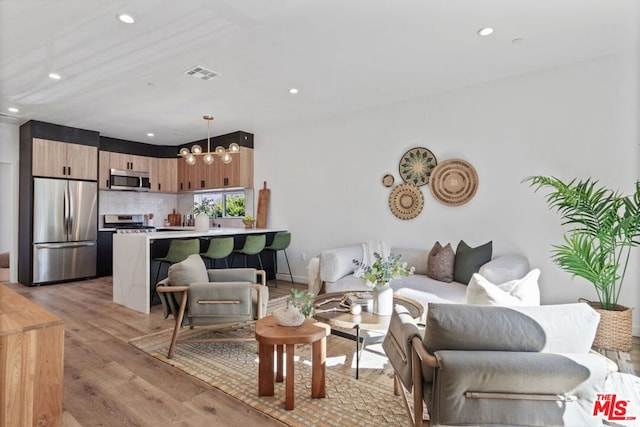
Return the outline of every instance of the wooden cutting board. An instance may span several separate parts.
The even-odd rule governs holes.
[[[268,209],[270,198],[270,189],[267,188],[267,183],[265,180],[263,189],[259,189],[258,202],[256,221],[256,228],[267,228],[267,219]]]
[[[172,226],[180,226],[181,224],[181,215],[176,213],[176,210],[174,209],[172,214],[168,214],[169,225]]]

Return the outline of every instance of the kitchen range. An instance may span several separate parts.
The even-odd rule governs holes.
[[[148,225],[149,214],[104,214],[102,223],[103,225],[98,234],[98,246],[97,269],[96,273],[98,277],[111,276],[113,269],[113,255],[112,251],[113,245],[113,235],[117,233],[148,233],[156,231],[155,227]]]

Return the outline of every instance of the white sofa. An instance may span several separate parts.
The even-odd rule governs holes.
[[[429,250],[391,247],[391,254],[400,254],[403,261],[407,261],[409,266],[415,267],[415,273],[405,278],[393,280],[391,284],[395,294],[405,296],[420,302],[426,307],[428,303],[465,303],[467,284],[452,282],[448,283],[432,279],[426,275]],[[366,291],[371,289],[362,283],[361,279],[353,276],[355,268],[354,259],[362,260],[363,256],[362,244],[345,247],[320,252],[319,275],[322,282],[324,292]],[[528,273],[530,269],[528,260],[523,255],[503,255],[494,258],[480,268],[479,272],[491,282],[496,284],[522,278]]]

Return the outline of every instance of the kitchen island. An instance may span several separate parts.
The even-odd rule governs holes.
[[[267,234],[267,245],[272,239],[274,234],[286,230],[277,228],[267,229],[248,229],[227,227],[229,228],[213,228],[206,232],[186,231],[171,231],[140,233],[130,233],[114,234],[113,239],[113,302],[146,314],[149,313],[152,298],[151,273],[152,259],[165,254],[156,254],[155,246],[168,247],[170,241],[176,239],[199,238],[203,240],[203,245],[206,245],[206,240],[217,237],[233,236],[236,241],[236,248],[240,247],[246,235],[251,234]]]

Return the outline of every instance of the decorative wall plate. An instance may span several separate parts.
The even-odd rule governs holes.
[[[390,187],[392,186],[394,182],[394,178],[393,175],[389,174],[385,174],[382,180],[383,185],[386,187]]]
[[[437,164],[437,160],[431,151],[423,147],[415,147],[404,153],[399,163],[399,172],[404,182],[410,183],[418,187],[428,184],[433,169]]]
[[[476,192],[478,187],[478,177],[476,171],[471,164],[461,159],[450,159],[442,162],[435,167],[431,173],[430,182],[429,186],[433,197],[441,203],[450,206],[460,206],[472,199]]]
[[[421,212],[424,204],[424,198],[422,193],[418,187],[410,183],[404,183],[396,186],[392,191],[389,197],[389,206],[392,213],[397,217],[404,220],[413,219]]]

